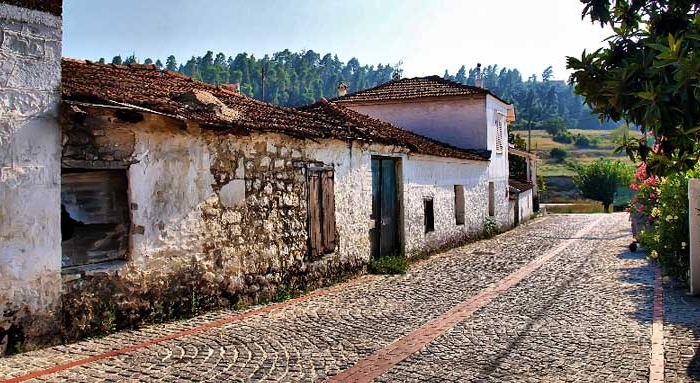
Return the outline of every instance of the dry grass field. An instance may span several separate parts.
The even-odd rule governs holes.
[[[533,150],[540,158],[538,173],[546,177],[551,176],[573,176],[576,174],[575,169],[576,165],[581,165],[589,163],[599,158],[604,158],[617,159],[623,161],[630,161],[624,153],[613,154],[614,149],[618,146],[615,131],[609,130],[590,130],[568,129],[569,132],[574,135],[581,134],[598,141],[598,146],[591,148],[578,148],[572,144],[564,144],[553,141],[551,136],[545,130],[532,130],[532,146]],[[555,147],[567,150],[568,156],[564,162],[558,162],[550,158],[550,150]],[[517,131],[516,133],[527,141],[527,131]],[[632,130],[631,135],[639,137],[640,133]]]

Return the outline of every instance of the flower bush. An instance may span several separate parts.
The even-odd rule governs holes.
[[[689,178],[698,178],[700,174],[700,166],[684,173],[678,173],[662,178],[647,175],[645,164],[641,164],[637,169],[634,182],[629,186],[639,194],[630,203],[630,214],[647,216],[648,225],[639,233],[638,238],[641,244],[650,250],[650,257],[657,260],[665,267],[668,272],[682,280],[686,280],[689,261],[689,220],[687,187]]]

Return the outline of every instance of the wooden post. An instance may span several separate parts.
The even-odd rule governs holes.
[[[688,183],[689,212],[690,248],[690,274],[689,278],[691,295],[700,295],[700,179],[690,179]]]

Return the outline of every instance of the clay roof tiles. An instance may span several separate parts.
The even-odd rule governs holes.
[[[490,95],[498,99],[507,104],[510,104],[485,89],[463,84],[434,75],[425,77],[405,78],[397,80],[393,80],[368,89],[362,90],[332,99],[331,102],[342,103],[378,103],[382,102],[412,100],[429,97],[442,97]]]
[[[126,104],[184,118],[217,129],[238,128],[282,133],[301,138],[332,138],[344,140],[358,140],[403,146],[416,153],[438,156],[488,161],[489,153],[459,149],[404,130],[388,123],[373,119],[340,106],[330,104],[324,100],[308,106],[296,109],[277,106],[259,101],[234,92],[226,88],[197,81],[175,72],[158,70],[154,65],[134,64],[125,65],[103,64],[64,58],[62,62],[62,96],[63,100],[107,104]]]

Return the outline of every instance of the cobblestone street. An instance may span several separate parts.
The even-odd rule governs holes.
[[[162,381],[322,381],[335,378],[339,381],[488,382],[648,382],[650,376],[655,270],[642,253],[631,254],[627,249],[631,236],[626,214],[602,215],[554,215],[541,218],[494,238],[451,250],[414,265],[407,274],[398,276],[368,276],[285,303],[253,308],[248,312],[220,311],[186,321],[146,327],[138,331],[124,331],[105,337],[0,359],[0,377],[14,381],[86,382],[101,381],[137,382]],[[664,337],[666,382],[700,379],[700,365],[695,354],[700,336],[700,300],[687,296],[683,289],[664,281]]]

